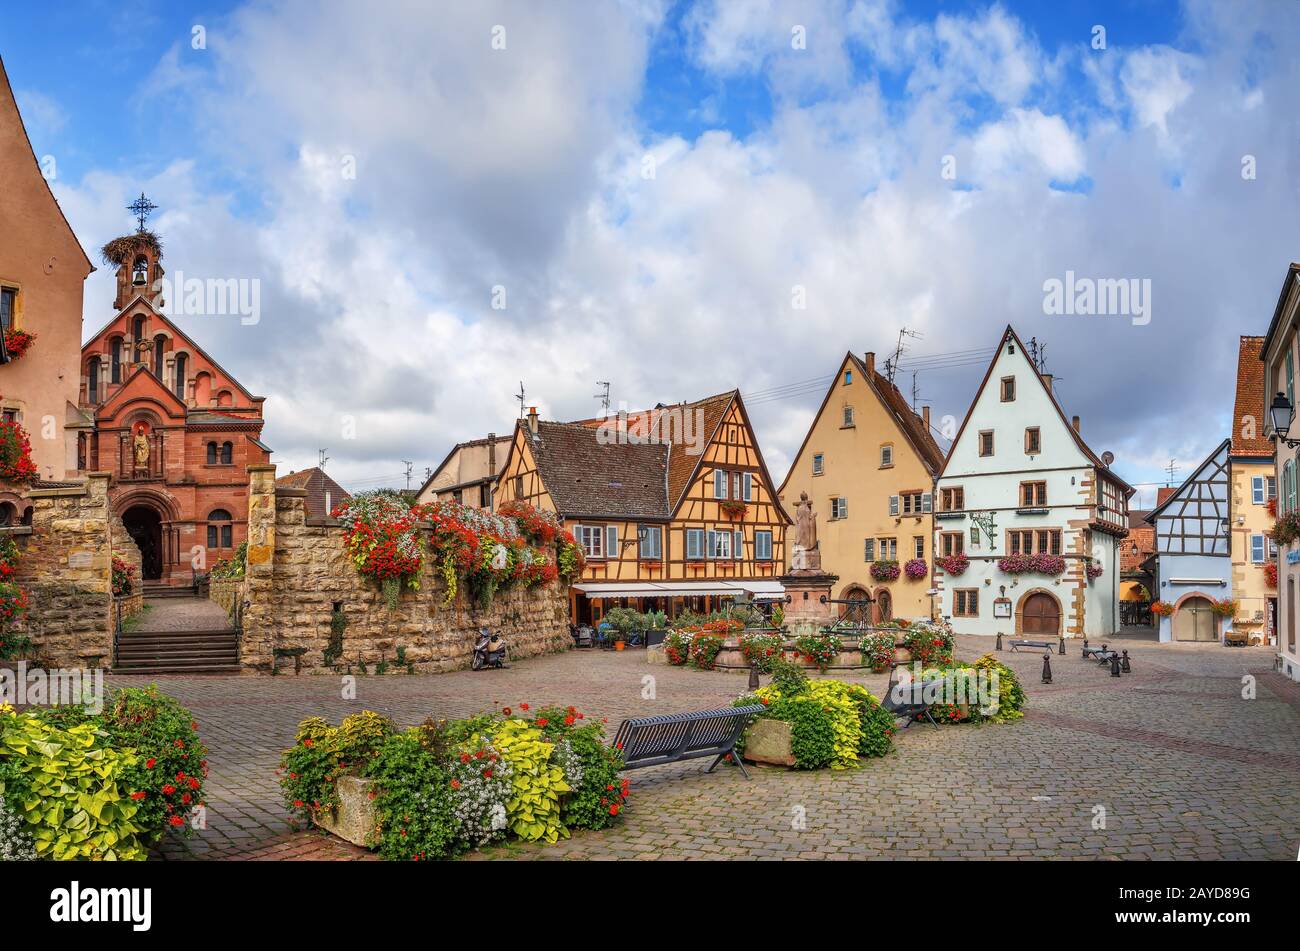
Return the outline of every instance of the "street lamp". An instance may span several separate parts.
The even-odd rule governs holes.
[[[1300,440],[1290,439],[1288,435],[1294,416],[1294,407],[1284,392],[1278,392],[1275,397],[1270,407],[1270,416],[1273,429],[1278,439],[1285,443],[1289,448],[1295,448],[1300,445]]]

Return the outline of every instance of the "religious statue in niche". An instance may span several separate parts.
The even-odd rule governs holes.
[[[820,572],[821,568],[820,550],[817,535],[816,515],[806,492],[802,492],[799,501],[795,507],[796,521],[795,541],[792,554],[792,570],[797,571]]]
[[[151,449],[147,433],[144,424],[138,424],[133,439],[133,446],[134,466],[136,470],[148,471]]]

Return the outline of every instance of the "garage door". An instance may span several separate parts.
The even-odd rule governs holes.
[[[1212,642],[1218,640],[1214,616],[1208,600],[1200,597],[1193,597],[1183,601],[1173,619],[1173,632],[1175,641],[1199,641]]]

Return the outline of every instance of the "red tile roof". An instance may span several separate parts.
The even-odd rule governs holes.
[[[1121,572],[1128,572],[1141,570],[1142,562],[1154,553],[1155,543],[1155,533],[1154,526],[1148,525],[1144,527],[1130,527],[1128,536],[1120,542]]]
[[[350,494],[318,467],[312,467],[277,478],[276,482],[277,486],[286,488],[303,489],[307,491],[306,506],[306,514],[313,517],[326,516],[331,513],[327,509],[325,495],[329,493],[329,509],[333,508],[343,501],[350,498]]]
[[[1234,414],[1232,424],[1231,454],[1236,455],[1263,456],[1273,457],[1275,445],[1265,436],[1266,404],[1265,365],[1260,358],[1264,338],[1256,336],[1240,336]]]

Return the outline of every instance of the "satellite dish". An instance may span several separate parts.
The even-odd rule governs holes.
[[[1101,457],[1104,464],[1108,467],[1112,464],[1115,458],[1114,454],[1109,451],[1105,451]]]

